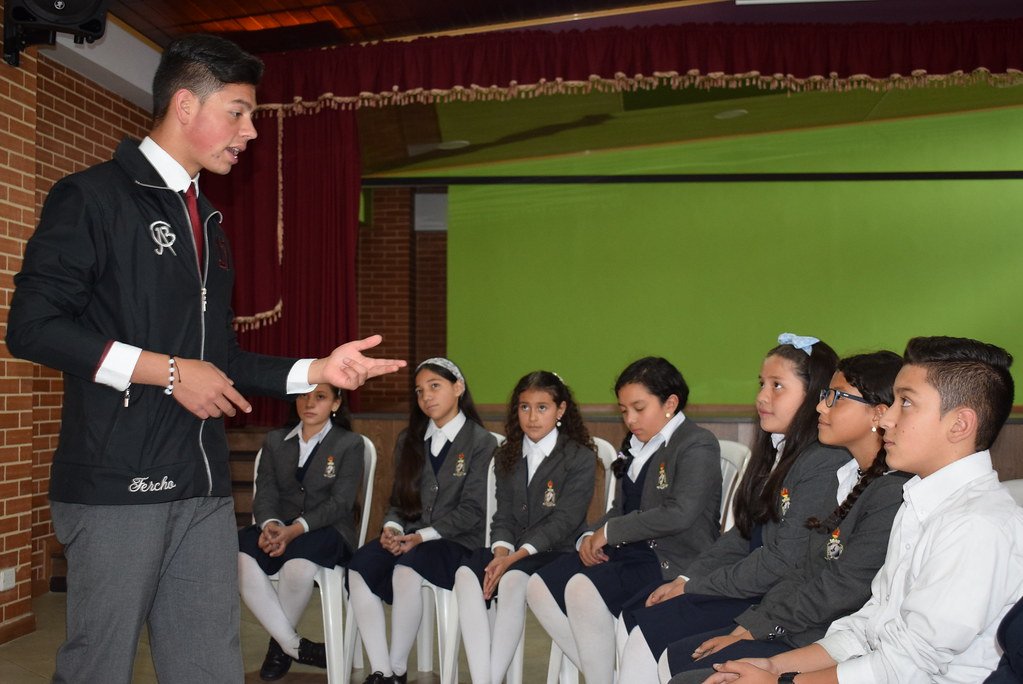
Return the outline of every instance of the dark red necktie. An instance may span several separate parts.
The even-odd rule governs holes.
[[[201,267],[203,256],[203,232],[197,204],[197,197],[194,183],[189,183],[188,187],[184,194],[189,215],[195,243],[198,262]]]

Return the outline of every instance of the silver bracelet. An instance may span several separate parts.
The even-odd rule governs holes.
[[[167,386],[164,390],[164,395],[172,395],[175,382],[175,356],[170,356],[168,361],[169,367],[169,378]]]

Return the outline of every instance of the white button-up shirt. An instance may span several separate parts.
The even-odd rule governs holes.
[[[630,447],[634,458],[627,472],[629,478],[634,482],[647,462],[663,445],[668,443],[673,433],[685,421],[685,414],[680,410],[663,426],[661,430],[646,443],[641,442],[633,435],[630,439]]]
[[[857,612],[834,622],[825,637],[818,642],[838,664],[838,679],[841,684],[901,683],[978,684],[998,665],[995,634],[1002,617],[1023,593],[1023,511],[998,481],[988,451],[981,451],[949,464],[926,478],[914,477],[904,485],[904,503],[894,519],[885,562],[872,582],[870,600]]]

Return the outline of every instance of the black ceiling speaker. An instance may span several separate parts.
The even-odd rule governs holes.
[[[19,66],[19,52],[30,45],[41,44],[54,45],[57,33],[73,34],[75,43],[92,42],[104,35],[108,0],[5,0],[4,13],[4,61],[13,66]]]

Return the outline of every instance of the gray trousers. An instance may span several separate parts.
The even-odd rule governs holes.
[[[156,673],[161,684],[240,684],[244,678],[239,639],[240,613],[237,580],[237,535],[231,497],[195,498],[160,504],[104,506],[51,502],[52,519],[57,538],[64,545],[67,562],[67,638],[58,651],[54,684],[130,684],[137,646],[143,625],[148,624],[150,645]]]

